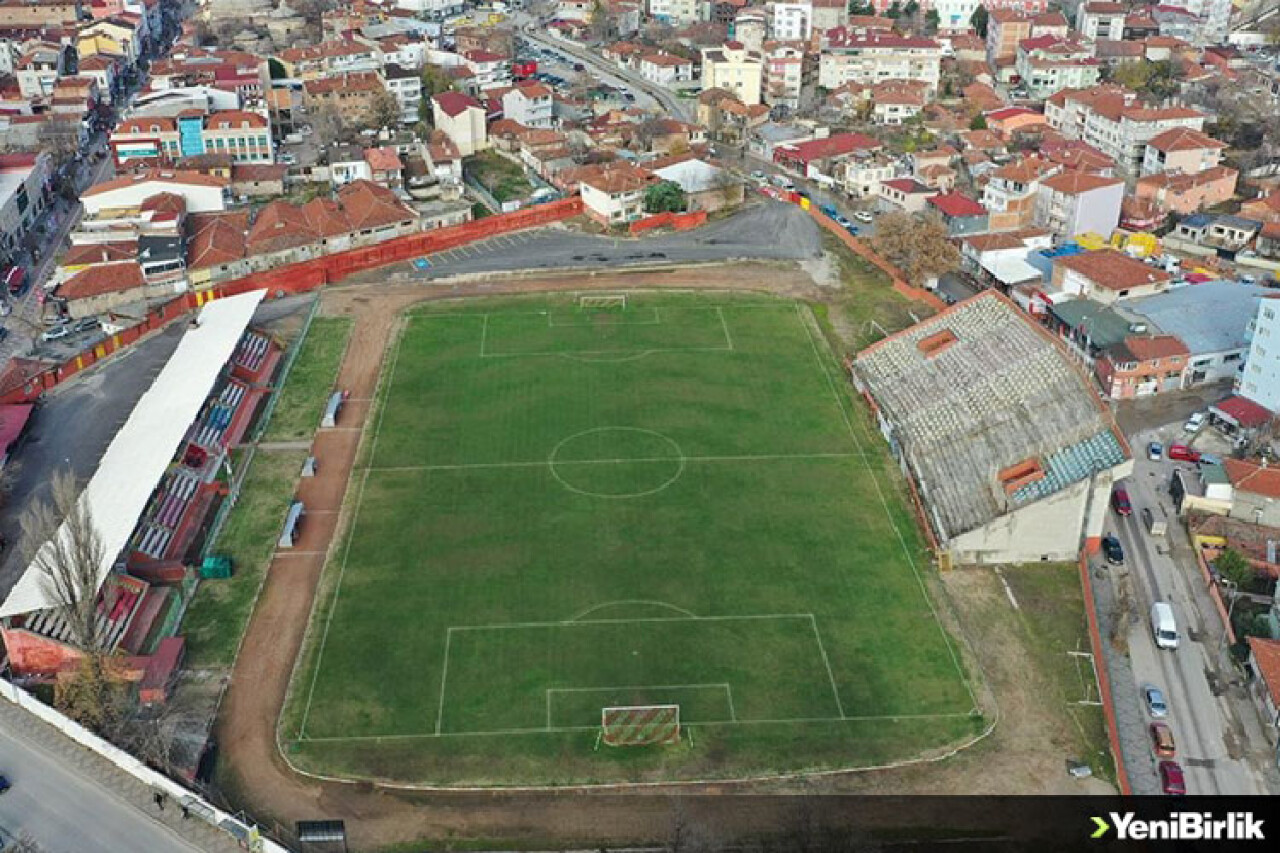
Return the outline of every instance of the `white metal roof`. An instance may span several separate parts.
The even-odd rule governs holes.
[[[227,361],[231,357],[265,291],[261,290],[208,303],[199,313],[197,325],[188,330],[171,357],[113,439],[79,499],[87,507],[103,541],[103,562],[99,569],[100,586],[123,549],[156,488]],[[43,570],[33,560],[0,606],[0,618],[48,609],[60,603],[50,594]],[[57,535],[66,535],[65,524]]]

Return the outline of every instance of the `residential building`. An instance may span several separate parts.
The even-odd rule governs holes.
[[[1157,135],[1147,142],[1140,173],[1145,176],[1163,172],[1178,172],[1186,174],[1194,174],[1218,167],[1221,163],[1222,153],[1227,145],[1196,129],[1185,127],[1176,127]]]
[[[520,82],[502,93],[503,116],[526,127],[535,128],[551,128],[554,124],[552,90],[546,85],[529,80]]]
[[[1103,249],[1059,256],[1054,260],[1051,281],[1053,289],[1065,295],[1089,299],[1108,306],[1118,300],[1151,296],[1165,291],[1171,279],[1170,274],[1112,249]]]
[[[205,115],[191,109],[171,118],[155,116],[126,119],[117,126],[110,136],[108,144],[118,165],[169,165],[180,159],[209,153],[228,155],[234,163],[269,163],[274,160],[270,125],[267,119],[258,113],[241,110],[221,111]]]
[[[1088,89],[1059,91],[1044,102],[1044,115],[1050,126],[1069,140],[1083,140],[1085,136],[1085,127],[1089,117],[1096,109],[1118,110],[1134,105],[1138,99],[1135,92],[1114,84],[1107,84]]]
[[[1251,338],[1238,389],[1244,396],[1271,411],[1280,411],[1280,300],[1269,295],[1259,300],[1256,314],[1251,323]]]
[[[675,182],[685,191],[689,211],[704,210],[710,212],[737,207],[742,204],[745,196],[744,184],[725,169],[686,154],[673,163],[650,169],[660,180]]]
[[[72,26],[79,22],[81,5],[79,0],[45,0],[45,2],[34,3],[27,0],[3,0],[0,4],[0,18],[7,27],[36,30],[47,29],[56,29],[66,26]]]
[[[1250,635],[1247,640],[1249,647],[1249,668],[1255,675],[1251,689],[1259,710],[1261,718],[1265,723],[1264,731],[1270,743],[1275,744],[1280,741],[1280,640]],[[1280,498],[1280,486],[1273,475],[1266,497],[1274,502]],[[1273,625],[1280,622],[1280,614],[1276,614],[1277,608],[1273,603],[1271,620]]]
[[[693,64],[690,60],[664,52],[644,54],[639,59],[637,70],[643,78],[658,85],[667,86],[693,81]]]
[[[1018,45],[1015,65],[1021,82],[1032,99],[1042,100],[1064,89],[1088,88],[1097,84],[1100,72],[1100,64],[1093,54],[1092,45],[1076,39],[1046,35],[1022,40]]]
[[[510,57],[489,50],[468,50],[463,52],[464,66],[472,72],[475,86],[481,91],[502,86],[510,85]]]
[[[881,125],[896,126],[920,114],[928,101],[930,91],[927,82],[916,80],[887,80],[872,85],[869,89],[869,94],[872,105],[871,117],[874,123]]]
[[[151,169],[134,174],[118,177],[92,186],[80,194],[86,216],[98,216],[104,210],[139,207],[146,199],[164,193],[181,197],[188,213],[220,212],[226,208],[228,178],[181,170]]]
[[[695,0],[648,0],[647,6],[650,17],[677,27],[683,27],[698,22],[701,18],[701,4]]]
[[[1234,197],[1238,176],[1237,170],[1223,166],[1217,166],[1196,173],[1164,172],[1148,175],[1137,180],[1133,194],[1140,201],[1149,201],[1159,213],[1166,214],[1171,212],[1186,216],[1227,201]]]
[[[1021,228],[1014,230],[971,235],[960,239],[961,268],[983,285],[993,287],[1011,295],[1030,315],[1043,315],[1046,303],[1039,292],[1044,282],[1044,274],[1039,267],[1031,263],[1031,258],[1052,245],[1052,236],[1044,229]],[[1034,284],[1038,296],[1021,302],[1019,287],[1028,283]]]
[[[844,0],[812,0],[813,18],[811,28],[819,32],[848,25],[849,15],[848,3]]]
[[[68,67],[67,54],[59,44],[48,42],[37,42],[26,49],[14,66],[20,94],[24,98],[32,100],[48,97],[52,94],[55,83],[65,72]]]
[[[1114,399],[1127,399],[1178,390],[1183,387],[1185,373],[1189,362],[1189,349],[1174,335],[1153,335],[1149,336],[1128,336],[1124,340],[1105,349],[1103,355],[1095,364],[1095,373],[1102,387],[1104,395]]]
[[[1119,223],[1121,205],[1126,190],[1123,179],[1072,171],[1068,171],[1042,180],[1037,192],[1034,216],[1035,224],[1048,230],[1061,240],[1068,240],[1080,234],[1092,233],[1108,239]]]
[[[872,31],[857,31],[842,28],[826,32],[819,62],[818,84],[830,91],[851,82],[871,84],[891,79],[921,81],[927,84],[931,95],[938,92],[942,46],[932,39]]]
[[[881,150],[882,144],[879,140],[861,134],[851,133],[842,133],[800,142],[785,142],[774,147],[773,159],[778,165],[796,172],[803,176],[829,186],[834,185],[837,164],[850,157],[869,154]]]
[[[880,182],[878,205],[879,210],[918,213],[925,211],[928,200],[940,194],[939,191],[911,178],[898,178]]]
[[[1121,41],[1124,37],[1123,33],[1127,9],[1124,3],[1112,2],[1084,2],[1078,6],[1076,18],[1076,28],[1084,38],[1094,41],[1103,40]]]
[[[950,236],[955,237],[988,231],[988,213],[984,207],[976,201],[959,192],[950,192],[933,196],[927,199],[927,209],[937,213],[946,225]]]
[[[394,63],[388,63],[383,66],[380,75],[383,86],[395,99],[400,108],[400,123],[406,125],[416,124],[420,119],[420,107],[422,100],[422,84],[420,72]]]
[[[360,125],[368,121],[377,97],[386,91],[378,74],[374,72],[354,72],[323,78],[303,81],[304,98],[307,109],[312,112],[333,108],[348,123]]]
[[[0,153],[0,259],[10,258],[20,250],[33,226],[48,206],[51,171],[50,158],[47,153]]]
[[[584,167],[575,171],[573,178],[580,190],[586,213],[594,219],[606,225],[624,224],[642,218],[644,214],[643,202],[646,189],[658,179],[648,172],[624,161],[614,162]]]
[[[764,62],[762,54],[758,51],[749,50],[739,41],[729,41],[720,48],[702,48],[702,76],[701,85],[703,90],[718,88],[730,93],[746,106],[761,104]]]
[[[1041,160],[1027,157],[995,169],[988,174],[988,181],[983,191],[982,203],[990,215],[990,226],[993,231],[1028,227],[1034,222],[1036,204],[1041,180],[1056,171],[1051,165]]]
[[[769,43],[764,46],[763,100],[771,106],[783,106],[793,110],[799,109],[804,90],[810,76],[807,72],[812,68],[804,49],[794,44],[778,43]]]
[[[769,13],[768,22],[768,38],[773,40],[799,42],[808,40],[813,30],[813,8],[810,2],[787,2],[770,2],[765,6]]]
[[[835,177],[838,186],[847,194],[853,197],[863,199],[875,199],[879,197],[882,183],[893,179],[896,173],[895,163],[892,158],[881,153],[856,155],[841,162],[837,168]]]
[[[371,180],[372,176],[370,165],[364,155],[364,149],[358,145],[335,145],[328,150],[330,182],[333,187],[337,188],[357,180]]]
[[[1164,107],[1124,106],[1117,104],[1114,99],[1104,99],[1086,110],[1082,139],[1114,159],[1120,171],[1126,175],[1139,176],[1146,157],[1146,149],[1149,142],[1166,131],[1177,128],[1203,129],[1206,115],[1194,109],[1183,107]]]
[[[1083,374],[1046,330],[1006,297],[989,289],[858,353],[853,368],[873,403],[880,429],[923,505],[923,515],[942,565],[1018,563],[1077,559],[1082,542],[1096,548],[1108,522],[1109,496],[1114,484],[1132,472],[1132,461],[1123,435]]]
[[[485,109],[479,102],[469,96],[456,92],[442,92],[433,98],[433,126],[444,132],[452,142],[461,156],[466,157],[488,147]]]
[[[1002,9],[989,10],[989,15],[986,44],[988,62],[993,66],[1014,60],[1017,54],[1018,44],[1032,36],[1032,25],[1031,18],[1018,12]]]

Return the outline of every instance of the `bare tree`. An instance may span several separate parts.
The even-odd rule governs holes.
[[[927,278],[957,269],[960,261],[959,251],[950,240],[946,225],[935,216],[917,218],[909,214],[893,212],[882,215],[877,221],[872,244],[876,251],[900,270],[904,278],[912,284],[921,285]]]
[[[63,609],[73,645],[82,651],[91,654],[103,652],[106,640],[98,622],[97,600],[102,568],[108,557],[100,532],[86,502],[80,500],[76,481],[70,471],[63,469],[53,475],[48,499],[34,502],[20,519],[24,547],[32,564],[40,571],[42,589],[55,605]]]

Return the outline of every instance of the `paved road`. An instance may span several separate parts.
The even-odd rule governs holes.
[[[645,264],[686,263],[741,259],[803,260],[821,255],[821,241],[816,224],[808,214],[793,205],[771,201],[752,206],[740,213],[692,232],[663,234],[639,239],[587,235],[560,228],[544,228],[491,238],[430,256],[431,268],[421,272],[404,263],[396,271],[417,278],[436,279],[465,274],[506,271],[571,268],[620,268]],[[386,278],[385,270],[360,277],[364,279]]]
[[[203,849],[187,842],[95,780],[68,767],[66,762],[12,730],[0,718],[0,772],[7,776],[14,787],[0,798],[0,826],[12,837],[25,833],[47,853],[117,853],[121,851],[147,851],[151,853],[189,853]]]
[[[551,48],[570,55],[591,66],[599,73],[614,81],[620,80],[629,88],[647,94],[658,102],[667,115],[682,121],[690,121],[691,109],[690,103],[675,96],[670,89],[650,83],[631,71],[621,69],[593,52],[559,38],[546,37],[539,28],[540,24],[523,13],[516,13],[515,18],[524,38],[547,48]]]
[[[1178,750],[1178,760],[1185,770],[1189,794],[1269,794],[1268,778],[1248,759],[1251,749],[1259,746],[1250,734],[1247,705],[1238,705],[1219,688],[1219,673],[1229,674],[1221,641],[1223,630],[1220,618],[1208,611],[1198,568],[1188,559],[1190,552],[1166,489],[1173,466],[1187,463],[1145,459],[1145,443],[1157,437],[1167,444],[1181,428],[1176,424],[1132,437],[1136,458],[1134,474],[1124,482],[1135,512],[1125,519],[1111,513],[1107,527],[1119,537],[1125,550],[1126,566],[1113,572],[1127,574],[1134,599],[1127,634],[1133,684],[1113,684],[1118,695],[1116,706],[1129,708],[1121,727],[1136,793],[1153,792],[1155,760],[1146,741],[1146,726],[1150,721],[1139,695],[1142,685],[1152,684],[1164,691]],[[1148,622],[1152,602],[1165,600],[1173,605],[1182,638],[1177,651],[1156,649]],[[1146,532],[1140,519],[1143,508],[1151,508],[1158,517],[1168,519],[1169,536],[1156,538]],[[1134,720],[1135,699],[1142,715]],[[1135,754],[1143,758],[1133,766]]]

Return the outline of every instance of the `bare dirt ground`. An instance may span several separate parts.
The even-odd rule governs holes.
[[[338,380],[352,399],[336,430],[321,430],[315,443],[320,475],[305,481],[299,492],[311,511],[334,516],[302,541],[296,555],[275,558],[250,622],[220,714],[218,737],[229,795],[258,819],[290,826],[297,819],[344,818],[354,849],[369,850],[428,839],[516,839],[533,844],[664,841],[694,825],[719,839],[777,831],[797,819],[795,799],[723,796],[727,794],[868,792],[873,793],[1086,793],[1106,789],[1105,783],[1076,783],[1066,777],[1059,752],[1048,749],[1064,724],[1037,694],[1037,680],[1027,677],[1017,635],[1004,620],[971,617],[989,612],[1001,588],[990,572],[952,572],[941,584],[959,621],[951,626],[971,642],[970,670],[981,668],[1001,719],[991,737],[963,754],[940,762],[893,770],[842,774],[782,783],[731,783],[617,794],[490,792],[411,792],[305,778],[290,768],[277,747],[276,730],[295,660],[302,646],[327,552],[347,522],[340,513],[363,427],[399,314],[408,306],[428,299],[565,290],[655,288],[760,290],[811,300],[825,296],[806,273],[791,265],[752,263],[671,271],[497,279],[451,285],[342,286],[323,293],[323,314],[352,316],[356,322]]]

